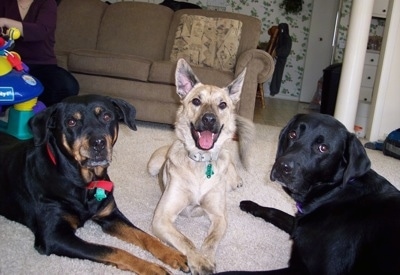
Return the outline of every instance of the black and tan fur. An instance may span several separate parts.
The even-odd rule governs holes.
[[[188,271],[186,257],[177,251],[164,245],[160,241],[136,227],[119,211],[113,196],[113,188],[105,192],[106,198],[100,199],[94,197],[97,187],[87,188],[91,183],[100,181],[111,182],[106,171],[112,160],[112,152],[118,136],[118,122],[122,121],[135,131],[135,108],[123,100],[94,95],[71,97],[38,113],[29,122],[33,135],[33,139],[20,141],[4,134],[0,135],[0,184],[2,191],[0,195],[0,214],[11,220],[24,224],[32,230],[35,238],[34,246],[39,253],[47,255],[53,254],[75,258],[86,259],[114,266],[140,274],[164,274],[169,273],[165,268],[141,259],[120,249],[84,241],[75,235],[75,231],[88,220],[92,220],[101,226],[104,232],[112,235],[149,251],[155,256],[173,268]]]

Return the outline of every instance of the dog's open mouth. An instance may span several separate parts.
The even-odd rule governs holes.
[[[82,167],[91,168],[101,167],[105,168],[109,166],[111,162],[112,149],[110,149],[106,146],[99,148],[93,145],[91,146],[81,146],[79,150],[79,156],[77,159]]]
[[[88,167],[89,168],[100,167],[98,166],[102,167],[106,167],[110,165],[109,161],[105,160],[100,161],[96,160],[90,160],[86,161],[84,166]]]
[[[84,160],[81,164],[84,167],[88,168],[103,167],[108,167],[110,164],[110,160],[109,162],[108,158],[100,157],[95,157],[93,158],[88,158]]]
[[[208,150],[212,149],[215,143],[218,139],[221,131],[223,127],[220,128],[219,132],[215,133],[209,130],[199,131],[195,129],[193,125],[191,125],[191,130],[192,136],[196,144],[196,147],[203,150]]]

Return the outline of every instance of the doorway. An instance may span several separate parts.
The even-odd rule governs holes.
[[[334,53],[334,47],[333,42],[335,31],[336,18],[339,14],[340,4],[341,0],[314,0],[311,20],[310,31],[308,42],[301,92],[299,97],[300,102],[311,102],[317,88],[318,80],[323,76],[323,70],[331,64],[331,60]]]

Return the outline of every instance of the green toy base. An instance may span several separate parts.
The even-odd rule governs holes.
[[[32,134],[28,126],[28,121],[34,114],[33,110],[31,111],[17,111],[14,107],[10,107],[8,117],[8,122],[0,121],[0,132],[4,132],[17,138],[21,140],[24,140],[32,138]]]

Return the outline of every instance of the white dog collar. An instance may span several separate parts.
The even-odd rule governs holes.
[[[195,161],[200,162],[209,162],[217,159],[218,154],[216,153],[204,152],[200,152],[192,153],[194,152],[189,152],[189,158],[190,158]]]

